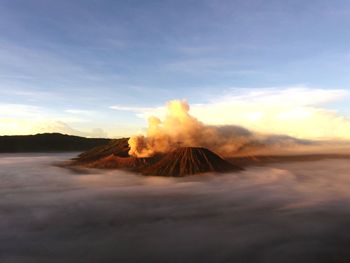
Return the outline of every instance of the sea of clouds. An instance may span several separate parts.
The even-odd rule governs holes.
[[[0,160],[0,263],[26,262],[195,262],[350,262],[350,252],[348,248],[350,241],[350,162],[346,159],[327,159],[315,161],[280,163],[248,168],[242,172],[227,174],[212,174],[182,178],[147,177],[123,171],[108,170],[69,169],[55,165],[74,156],[74,154],[2,154]]]

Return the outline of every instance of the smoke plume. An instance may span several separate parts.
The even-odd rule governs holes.
[[[245,129],[237,126],[221,126],[219,127],[206,125],[189,114],[190,107],[186,101],[174,100],[167,103],[167,114],[163,121],[153,116],[148,119],[149,124],[147,132],[147,136],[142,135],[132,136],[129,140],[130,152],[128,154],[139,157],[147,157],[158,153],[162,153],[170,151],[180,146],[201,147],[206,147],[220,154],[225,155],[234,153],[244,145],[252,141],[254,137],[252,133]]]
[[[264,134],[250,131],[240,126],[234,125],[217,126],[209,125],[203,123],[194,117],[190,115],[190,106],[186,101],[174,100],[167,103],[167,111],[163,121],[152,115],[148,121],[149,123],[146,135],[140,135],[132,136],[129,140],[130,149],[129,154],[138,157],[148,157],[158,153],[165,153],[180,147],[204,147],[209,149],[224,157],[259,155],[274,155],[297,154],[320,153],[349,153],[350,145],[348,141],[315,141],[298,139],[287,135],[269,134]]]

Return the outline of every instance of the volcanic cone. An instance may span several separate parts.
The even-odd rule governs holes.
[[[235,170],[240,170],[242,169],[226,161],[216,154],[209,150],[205,148],[197,147],[182,147],[164,155],[164,157],[154,164],[141,170],[141,173],[148,175],[169,176],[180,177],[194,174],[210,172],[225,172]]]

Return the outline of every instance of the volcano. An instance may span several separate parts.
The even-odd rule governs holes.
[[[110,155],[97,160],[85,163],[86,167],[102,169],[121,169],[134,170],[136,171],[145,167],[152,165],[158,160],[157,157],[151,157],[139,158],[130,156],[128,157],[122,157],[112,154]]]
[[[152,157],[140,158],[128,155],[129,146],[127,138],[111,140],[108,144],[96,147],[79,155],[77,158],[73,159],[71,165],[80,165],[91,168],[108,169],[124,169],[134,171],[145,175],[168,176],[178,177],[209,172],[216,172],[239,171],[241,168],[232,164],[206,148],[198,147],[182,147],[178,148],[173,151],[163,154],[158,154]]]
[[[107,144],[95,147],[89,150],[82,153],[74,159],[74,164],[81,165],[85,165],[99,161],[109,157],[111,160],[114,156],[121,157],[125,157],[125,158],[129,157],[128,151],[130,150],[128,143],[128,138],[122,138],[120,139],[114,139],[107,143]]]
[[[152,165],[141,169],[141,173],[145,175],[169,176],[176,177],[182,177],[188,175],[210,172],[220,172],[237,171],[242,169],[226,161],[216,154],[209,150],[205,148],[197,147],[182,147],[175,150],[164,155],[159,161]]]

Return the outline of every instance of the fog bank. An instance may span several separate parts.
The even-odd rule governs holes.
[[[122,171],[80,170],[74,171],[52,165],[52,163],[70,158],[72,154],[28,154],[24,155],[0,155],[0,262],[61,262],[271,262],[350,262],[350,254],[348,247],[350,240],[350,163],[348,159],[328,159],[306,162],[275,163],[262,167],[251,167],[239,173],[178,178],[146,177]]]

